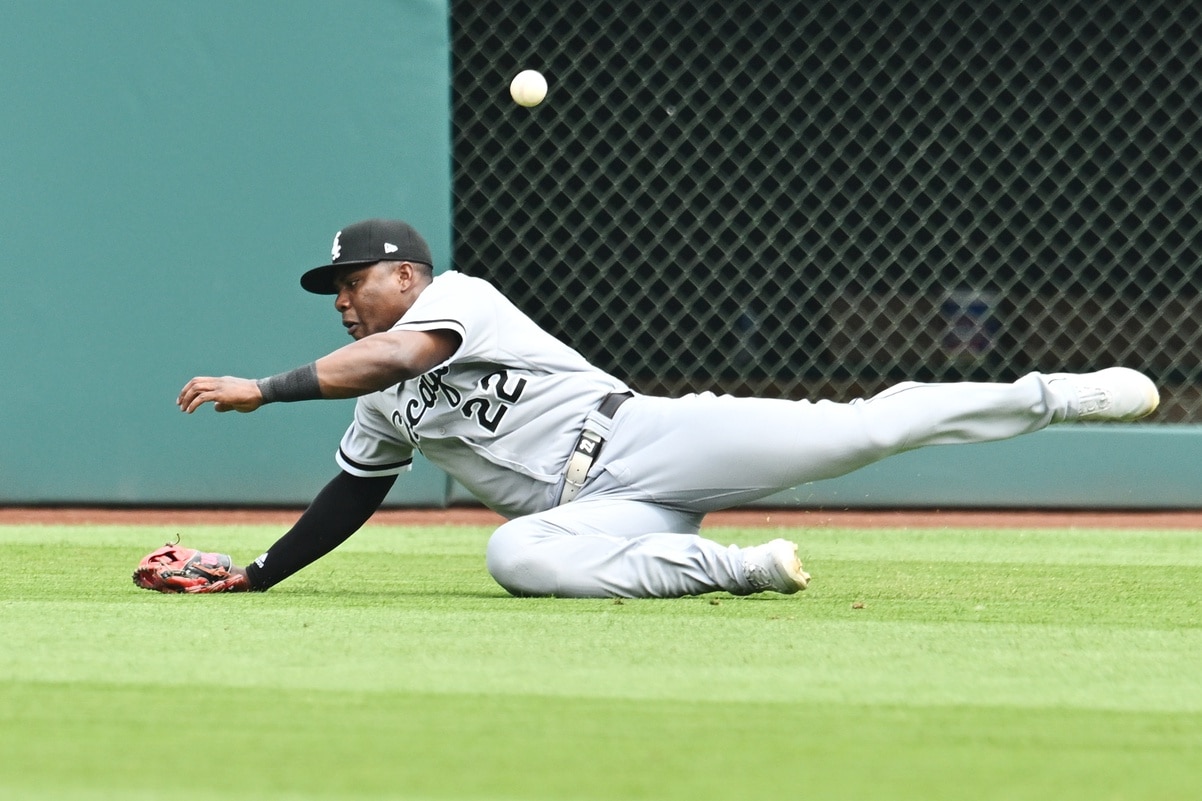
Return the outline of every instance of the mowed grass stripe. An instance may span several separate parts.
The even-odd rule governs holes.
[[[769,702],[784,695],[798,701],[933,705],[1005,706],[1202,712],[1202,631],[1004,623],[925,623],[819,619],[814,604],[784,610],[764,606],[764,620],[697,608],[696,615],[629,615],[625,604],[603,608],[568,602],[574,609],[554,614],[505,610],[457,612],[408,608],[302,610],[257,606],[255,597],[234,601],[190,598],[181,603],[99,606],[60,601],[6,602],[0,636],[22,648],[0,655],[0,675],[12,681],[87,682],[100,678],[117,683],[206,687],[282,687],[300,690],[331,691],[522,694],[583,698],[701,700]],[[177,638],[148,659],[146,641],[162,634]]]
[[[1067,710],[902,707],[800,703],[784,698],[772,703],[659,702],[529,696],[231,690],[114,687],[99,685],[9,684],[0,691],[0,709],[5,710],[0,744],[12,769],[0,774],[0,787],[8,798],[136,798],[150,786],[169,798],[185,787],[189,798],[228,798],[231,789],[254,798],[657,799],[731,799],[790,793],[828,799],[1188,798],[1200,775],[1195,757],[1202,744],[1202,720],[1197,716]]]

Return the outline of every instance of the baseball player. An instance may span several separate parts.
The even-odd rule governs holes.
[[[356,397],[354,415],[334,457],[340,469],[288,532],[245,568],[227,556],[167,545],[144,558],[133,578],[140,587],[167,592],[265,591],[340,545],[369,519],[419,451],[506,519],[487,544],[487,570],[513,595],[577,597],[678,597],[724,590],[737,596],[766,591],[795,594],[809,583],[794,543],[780,539],[749,547],[722,544],[698,535],[705,513],[751,501],[800,484],[835,477],[898,453],[926,446],[999,440],[1067,421],[1135,420],[1154,411],[1160,399],[1154,383],[1138,371],[1116,366],[1089,374],[1028,374],[1011,383],[902,383],[873,397],[845,403],[731,397],[705,393],[673,398],[640,395],[543,330],[486,281],[451,271],[434,277],[429,248],[419,233],[402,221],[374,219],[346,226],[334,238],[331,262],[302,274],[302,288],[330,296],[353,342],[302,367],[265,378],[195,377],[179,392],[178,407],[189,415],[210,402],[217,411],[253,412],[265,404]]]

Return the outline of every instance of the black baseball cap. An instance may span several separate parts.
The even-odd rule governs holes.
[[[418,262],[432,266],[432,259],[428,243],[409,223],[398,220],[372,219],[346,226],[335,235],[331,253],[332,262],[310,270],[303,274],[300,281],[302,287],[311,293],[332,295],[338,293],[332,281],[338,272],[347,267],[368,265],[383,261],[401,261]]]

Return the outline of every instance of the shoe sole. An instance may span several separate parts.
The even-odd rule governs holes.
[[[1146,402],[1149,408],[1144,412],[1129,419],[1138,419],[1149,415],[1156,411],[1160,403],[1160,397],[1159,390],[1151,379],[1141,373],[1136,373],[1142,378],[1145,385]]]
[[[769,543],[775,559],[775,571],[783,586],[787,582],[794,586],[790,589],[778,589],[778,591],[787,594],[792,594],[807,588],[811,576],[804,571],[802,563],[797,556],[798,545],[785,539],[777,539]]]

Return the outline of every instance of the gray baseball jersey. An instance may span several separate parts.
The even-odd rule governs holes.
[[[391,330],[426,331],[444,329],[456,332],[463,341],[450,359],[420,377],[358,399],[354,420],[344,435],[336,459],[342,470],[363,477],[395,475],[409,467],[415,450],[462,483],[479,500],[507,518],[528,514],[551,507],[568,457],[586,417],[608,393],[627,389],[623,382],[591,365],[582,355],[541,329],[488,282],[455,272],[439,274]]]
[[[463,342],[452,357],[423,376],[358,399],[354,420],[343,438],[336,460],[346,472],[366,477],[396,474],[409,467],[416,449],[467,487],[479,500],[510,519],[491,536],[486,554],[489,571],[504,588],[522,595],[674,597],[723,589],[738,594],[751,592],[743,550],[698,536],[703,516],[710,511],[750,501],[798,484],[837,476],[902,451],[930,445],[990,441],[1035,431],[1067,417],[1069,400],[1048,377],[1034,372],[1012,383],[901,384],[869,399],[843,403],[724,397],[707,393],[676,398],[637,396],[617,410],[598,457],[574,501],[558,505],[565,467],[581,430],[607,394],[627,389],[623,382],[589,364],[580,354],[545,332],[485,281],[447,272],[426,288],[393,330],[454,330]]]

